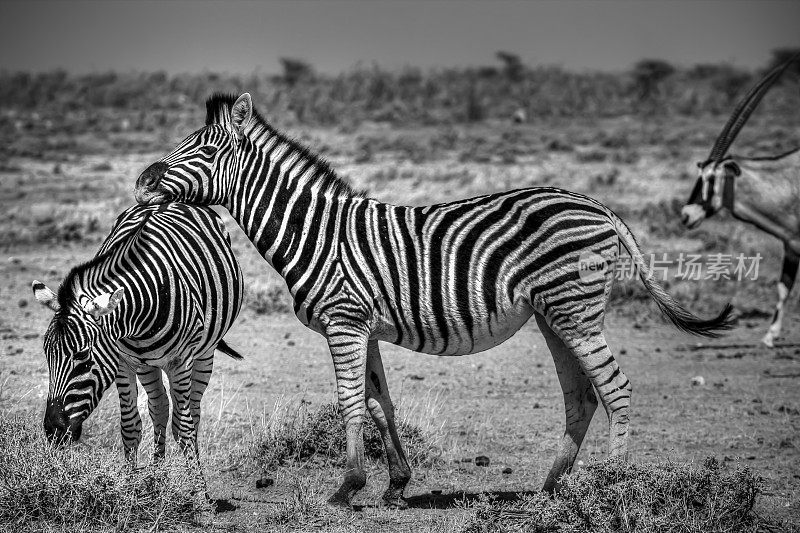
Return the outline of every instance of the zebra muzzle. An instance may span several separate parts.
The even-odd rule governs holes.
[[[61,444],[71,441],[76,441],[80,438],[82,431],[82,422],[76,419],[71,421],[67,416],[63,404],[62,400],[50,400],[47,405],[43,424],[45,433],[49,441]]]
[[[167,164],[162,162],[157,162],[152,164],[144,170],[137,180],[135,187],[135,197],[138,204],[150,204],[168,201],[169,195],[162,191],[158,191],[157,187],[169,168]]]

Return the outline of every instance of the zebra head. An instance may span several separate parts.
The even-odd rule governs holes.
[[[146,169],[138,178],[135,188],[135,198],[139,204],[157,204],[174,201],[196,204],[224,204],[228,187],[239,171],[237,156],[250,143],[244,134],[253,116],[252,100],[249,93],[244,93],[234,103],[232,97],[214,96],[207,104],[206,125],[186,138],[169,154]],[[218,106],[219,100],[230,100],[226,106]]]
[[[699,175],[688,200],[681,211],[681,218],[683,225],[689,228],[695,228],[706,218],[711,217],[723,207],[732,207],[734,178],[741,174],[741,170],[737,163],[729,158],[719,161],[707,161],[698,164],[699,170]]]
[[[101,328],[98,322],[99,318],[112,312],[118,305],[122,297],[123,290],[102,294],[92,299],[85,297],[81,305],[78,299],[68,304],[40,281],[34,281],[32,285],[34,295],[40,303],[55,313],[45,334],[43,345],[49,372],[49,389],[43,425],[47,437],[52,441],[63,442],[68,436],[73,441],[78,440],[82,431],[82,423],[97,406],[104,392],[112,383],[116,375],[117,368],[106,359],[97,357],[96,347]]]

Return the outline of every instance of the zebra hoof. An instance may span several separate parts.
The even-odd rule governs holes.
[[[338,508],[348,510],[352,510],[352,506],[348,498],[344,496],[338,492],[333,495],[327,500],[328,505]]]
[[[397,495],[391,495],[385,494],[383,497],[384,504],[387,508],[400,510],[404,510],[409,508],[409,506],[405,499],[401,496]]]
[[[774,342],[773,337],[769,334],[768,334],[763,337],[761,343],[765,346],[769,348],[774,348]]]

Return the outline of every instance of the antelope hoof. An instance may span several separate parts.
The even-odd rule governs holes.
[[[762,339],[762,341],[761,341],[763,345],[769,348],[774,348],[774,343],[773,336],[769,333],[767,333]]]

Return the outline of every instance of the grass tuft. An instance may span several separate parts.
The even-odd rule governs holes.
[[[655,464],[635,464],[613,459],[592,463],[580,471],[563,477],[561,491],[554,496],[538,493],[514,502],[496,502],[484,497],[473,506],[474,518],[464,532],[538,531],[607,532],[626,531],[649,532],[712,532],[755,531],[760,519],[752,512],[762,481],[746,468],[729,469],[710,457],[700,466],[668,462]]]
[[[320,461],[337,465],[344,465],[346,439],[343,424],[335,403],[328,403],[313,411],[309,410],[307,402],[302,402],[295,408],[284,408],[285,412],[273,417],[265,423],[250,445],[249,456],[262,471],[270,471],[287,464]],[[412,467],[434,465],[439,459],[440,451],[435,443],[435,439],[422,429],[403,420],[397,420],[397,428],[407,456]],[[383,445],[379,432],[368,414],[364,426],[365,454],[368,459],[379,461],[384,455]]]
[[[198,524],[202,514],[211,510],[203,490],[198,490],[197,473],[190,472],[183,456],[172,456],[163,463],[131,471],[117,454],[76,445],[59,448],[50,445],[40,430],[40,424],[31,417],[13,417],[0,413],[0,522],[35,529],[77,530],[103,528],[125,531],[146,528],[150,530],[170,530],[181,524]]]

